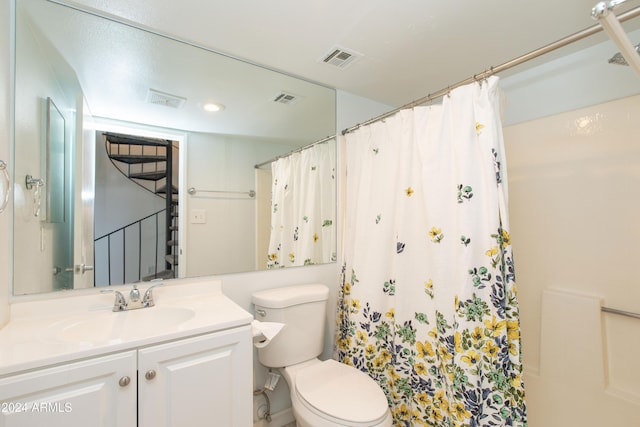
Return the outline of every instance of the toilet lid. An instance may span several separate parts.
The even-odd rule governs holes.
[[[375,381],[364,373],[355,368],[330,359],[303,369],[296,376],[296,390],[299,396],[308,406],[332,417],[355,424],[363,423],[372,424],[384,418],[388,411],[388,405],[386,397]]]

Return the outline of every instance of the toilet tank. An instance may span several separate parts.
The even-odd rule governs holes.
[[[271,289],[257,292],[252,295],[252,301],[255,306],[255,318],[259,321],[284,323],[285,327],[274,337],[268,345],[258,350],[259,361],[263,365],[268,367],[277,368],[294,365],[317,357],[323,352],[326,321],[326,308],[329,292],[328,286],[320,284],[308,284]]]

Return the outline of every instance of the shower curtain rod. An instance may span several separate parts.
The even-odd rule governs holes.
[[[297,149],[291,151],[285,154],[276,156],[273,158],[255,165],[254,168],[257,169],[261,167],[271,163],[275,161],[289,156],[295,153],[300,152],[315,145],[323,143],[335,138],[336,138],[337,135],[329,136],[322,139],[303,146]]]
[[[363,126],[371,124],[389,117],[402,110],[413,108],[439,98],[447,94],[452,90],[458,87],[488,78],[493,75],[534,59],[597,33],[603,31],[603,27],[600,23],[575,33],[511,60],[497,66],[493,66],[489,69],[452,85],[388,112],[343,130],[342,135],[349,133]],[[616,16],[619,22],[623,22],[636,17],[640,16],[640,6]]]
[[[371,124],[389,117],[403,110],[413,108],[444,96],[454,89],[476,81],[480,81],[500,72],[502,72],[551,52],[598,33],[604,30],[602,25],[599,23],[563,38],[530,52],[508,61],[497,66],[493,66],[487,70],[435,92],[390,111],[361,123],[345,129],[340,133],[343,135],[352,132],[363,126]],[[255,169],[314,145],[336,138],[339,134],[336,134],[304,146],[287,154],[279,156],[267,161],[255,165]],[[640,16],[640,5],[621,14],[616,17],[619,22],[623,22]]]

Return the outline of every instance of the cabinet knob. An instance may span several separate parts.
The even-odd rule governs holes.
[[[119,385],[122,387],[125,387],[129,385],[130,384],[130,380],[129,376],[123,376],[125,377],[121,377],[119,381]]]
[[[151,380],[155,378],[156,374],[155,370],[150,370],[145,373],[145,377],[147,380]]]

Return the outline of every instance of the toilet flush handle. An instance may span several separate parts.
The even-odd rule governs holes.
[[[257,309],[256,312],[256,314],[262,317],[266,317],[266,311],[262,309]]]

